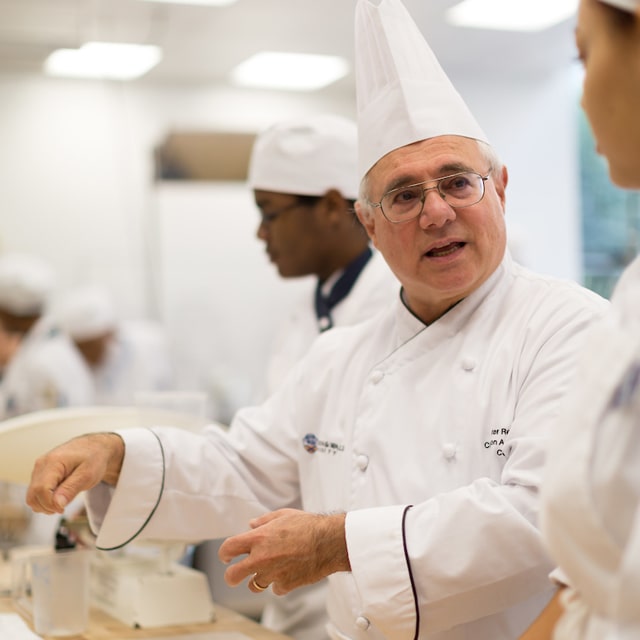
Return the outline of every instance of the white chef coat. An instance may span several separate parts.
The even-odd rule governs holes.
[[[157,391],[166,391],[173,388],[173,371],[166,336],[162,327],[152,322],[139,320],[123,322],[118,326],[113,340],[109,346],[106,361],[92,372],[96,389],[96,403],[102,405],[136,405],[136,392]]]
[[[59,330],[50,318],[44,317],[39,319],[31,329],[23,338],[18,349],[5,369],[0,386],[0,417],[4,419],[39,410],[68,406],[86,406],[92,404],[94,397],[94,389],[90,373],[80,354],[68,337]]]
[[[542,525],[545,539],[554,558],[568,578],[571,589],[563,598],[568,607],[555,635],[561,640],[628,640],[640,638],[640,268],[640,257],[627,268],[613,294],[611,313],[590,330],[576,379],[561,415],[552,440],[542,494]]]
[[[140,535],[148,538],[191,539],[221,537],[246,529],[249,518],[289,503],[313,512],[347,511],[346,537],[352,572],[331,574],[328,607],[332,638],[464,640],[513,640],[530,624],[550,597],[549,560],[536,527],[539,485],[549,429],[557,415],[558,404],[575,372],[573,356],[582,344],[584,329],[608,307],[604,300],[577,285],[536,275],[512,263],[508,254],[496,271],[481,287],[427,327],[398,301],[371,321],[323,333],[275,394],[261,406],[239,411],[228,432],[213,427],[198,435],[165,428],[127,430],[122,433],[127,448],[118,487],[99,486],[89,494],[88,508],[100,548],[114,548]]]
[[[314,281],[308,292],[304,292],[280,327],[274,340],[274,346],[267,365],[266,382],[266,395],[272,394],[296,363],[305,355],[320,332],[314,309]],[[334,326],[347,326],[369,319],[381,310],[387,308],[399,294],[400,285],[379,252],[372,248],[372,254],[346,297],[330,311]]]

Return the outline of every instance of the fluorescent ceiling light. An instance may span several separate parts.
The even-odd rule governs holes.
[[[447,20],[454,25],[487,29],[522,31],[538,31],[548,28],[569,18],[576,13],[578,0],[537,0],[529,2],[520,2],[516,0],[466,0],[448,10],[446,16]]]
[[[82,78],[97,78],[121,80],[128,80],[136,78],[146,73],[162,59],[162,53],[159,47],[148,45],[98,42],[89,42],[76,49],[60,49],[52,52],[45,62],[44,68],[47,75]]]
[[[158,2],[172,4],[185,4],[189,5],[212,6],[227,6],[235,3],[238,0],[145,0],[151,2]]]
[[[253,56],[242,63],[232,71],[232,79],[235,84],[243,86],[252,87],[309,91],[319,89],[328,85],[345,76],[349,70],[347,62],[342,58],[334,56],[271,52],[262,52]]]

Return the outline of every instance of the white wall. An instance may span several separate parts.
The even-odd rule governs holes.
[[[542,272],[580,281],[582,274],[577,117],[579,106],[579,88],[576,82],[579,77],[573,67],[543,77],[523,79],[513,78],[489,83],[475,79],[459,80],[458,87],[509,170],[509,182],[507,194],[507,223],[519,240],[518,247],[527,266]]]
[[[34,251],[49,259],[58,270],[60,290],[96,280],[112,288],[125,318],[144,315],[177,322],[178,309],[189,305],[182,296],[194,288],[194,275],[210,241],[212,250],[207,259],[217,266],[198,280],[194,293],[203,294],[209,281],[213,296],[201,299],[210,342],[206,358],[215,359],[240,396],[246,394],[264,365],[264,334],[296,287],[285,287],[265,260],[254,234],[257,215],[248,199],[242,203],[242,186],[219,185],[197,186],[186,196],[183,184],[172,196],[167,185],[158,190],[152,179],[152,149],[169,130],[223,129],[255,131],[278,119],[302,112],[331,110],[352,117],[356,111],[350,98],[332,104],[319,102],[313,95],[251,93],[203,87],[114,84],[0,76],[0,250]],[[510,169],[511,181],[508,193],[507,223],[526,237],[525,262],[541,271],[580,280],[574,86],[570,70],[532,81],[452,78]],[[203,351],[194,345],[201,332],[194,332],[194,343],[186,345],[186,336],[173,336],[184,377],[183,387],[202,384]],[[260,332],[253,326],[245,304],[259,286],[263,314]],[[206,202],[231,199],[242,217],[222,216],[199,200],[206,191]],[[254,268],[262,274],[259,279],[229,277],[233,260],[244,269]],[[182,217],[167,213],[170,201],[184,209]],[[178,251],[183,251],[187,271],[179,269]],[[241,309],[242,322],[230,320]],[[198,232],[206,222],[209,236]],[[189,248],[198,241],[197,251]]]

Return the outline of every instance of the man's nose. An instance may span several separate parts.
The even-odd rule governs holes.
[[[441,226],[456,218],[455,210],[446,202],[436,186],[424,189],[423,196],[423,207],[419,219],[420,227],[427,228],[431,226]],[[429,192],[435,192],[430,194]]]

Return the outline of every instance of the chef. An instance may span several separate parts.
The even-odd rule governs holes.
[[[93,402],[93,384],[87,367],[69,339],[46,312],[54,281],[53,273],[49,265],[36,256],[22,253],[8,253],[0,256],[0,327],[7,338],[2,342],[11,341],[11,348],[5,351],[6,357],[0,389],[1,395],[0,416],[7,418],[38,410],[63,406],[77,406],[88,405]]]
[[[159,392],[172,390],[174,377],[167,339],[163,327],[158,323],[148,320],[121,320],[118,316],[113,298],[105,287],[96,284],[82,286],[70,291],[61,299],[56,307],[56,317],[62,329],[70,336],[90,370],[95,388],[95,403],[106,406],[135,405],[138,392]]]
[[[282,594],[329,576],[328,635],[335,639],[353,639],[512,640],[527,627],[551,596],[550,564],[537,527],[538,493],[549,432],[575,368],[575,357],[588,326],[606,310],[607,302],[576,284],[538,275],[515,264],[506,249],[505,212],[506,171],[482,130],[452,86],[400,0],[359,0],[356,10],[356,31],[360,193],[356,210],[371,239],[402,284],[401,295],[389,300],[388,310],[367,322],[326,332],[264,405],[239,411],[227,433],[212,427],[199,436],[167,428],[96,434],[63,445],[36,461],[28,502],[36,510],[55,514],[80,490],[90,488],[88,506],[100,548],[115,548],[137,537],[192,538],[231,535],[219,549],[222,561],[244,556],[226,569],[227,583]]]
[[[349,119],[333,114],[315,114],[288,119],[274,124],[257,135],[250,159],[248,178],[260,215],[257,235],[282,277],[288,279],[313,276],[313,280],[278,328],[267,367],[265,389],[267,393],[273,392],[292,367],[307,351],[318,334],[334,326],[350,325],[369,318],[387,305],[398,292],[400,285],[378,252],[371,247],[366,231],[356,218],[353,208],[358,193],[357,162],[357,126]]]

